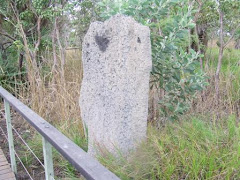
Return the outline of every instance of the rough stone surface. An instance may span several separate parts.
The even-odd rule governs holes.
[[[148,103],[149,81],[150,71],[152,66],[151,55],[150,32],[149,28],[136,22],[133,18],[121,15],[116,15],[104,22],[96,22],[92,23],[84,39],[82,52],[83,68],[83,80],[81,88],[80,105],[82,118],[86,125],[88,132],[89,149],[88,152],[92,155],[96,155],[97,151],[104,149],[115,154],[119,150],[124,154],[135,148],[137,143],[143,140],[146,136],[147,125]]]

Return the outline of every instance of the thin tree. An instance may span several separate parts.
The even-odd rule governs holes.
[[[239,28],[240,27],[240,23],[239,22],[231,32],[230,34],[231,34],[227,41],[224,41],[224,23],[225,13],[223,9],[223,6],[224,4],[218,1],[216,1],[218,5],[218,9],[219,23],[220,24],[219,29],[219,52],[217,68],[215,75],[215,85],[216,97],[217,105],[219,102],[219,77],[221,69],[223,57],[224,50],[229,43],[233,38],[234,37],[236,32]],[[227,5],[229,5],[228,3]]]

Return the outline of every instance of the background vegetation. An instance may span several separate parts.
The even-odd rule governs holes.
[[[0,0],[0,85],[8,90],[47,120],[56,126],[82,148],[87,150],[87,144],[81,119],[78,101],[82,78],[81,49],[83,38],[91,22],[97,20],[102,21],[117,13],[128,15],[151,29],[152,52],[153,66],[151,76],[149,99],[149,119],[148,140],[142,144],[136,152],[132,152],[127,159],[122,157],[119,161],[105,151],[99,156],[99,160],[122,179],[240,179],[239,163],[240,149],[239,145],[240,77],[240,49],[240,1],[236,0],[90,0],[74,1],[20,0],[16,1]],[[75,170],[55,152],[55,169],[57,177],[80,177]],[[42,161],[41,140],[31,129],[32,138],[26,139]],[[39,166],[32,158],[27,150],[20,148],[24,163],[28,166],[29,170],[35,172],[32,165]]]

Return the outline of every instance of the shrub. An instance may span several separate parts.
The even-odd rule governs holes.
[[[20,71],[18,63],[18,59],[15,47],[10,47],[7,53],[7,57],[5,60],[1,54],[0,55],[0,85],[12,93],[17,93],[16,89],[17,89],[18,86],[23,84],[24,83],[24,79],[25,71],[26,70],[22,69]]]

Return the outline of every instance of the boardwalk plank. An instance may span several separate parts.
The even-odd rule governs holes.
[[[6,160],[5,156],[1,155],[0,156],[1,161],[2,160]]]
[[[9,169],[0,170],[0,174],[3,175],[7,173],[10,173],[11,171],[11,169],[7,168]]]
[[[0,175],[0,180],[7,180],[11,178],[14,178],[15,176],[13,172],[9,172],[11,173],[8,173]]]
[[[8,162],[4,161],[5,162],[0,162],[0,166],[8,165]]]
[[[6,166],[0,166],[0,171],[6,169],[11,169],[9,165],[4,165]]]
[[[15,176],[11,169],[9,164],[2,150],[0,148],[0,180],[16,180]]]
[[[5,162],[6,160],[5,159],[1,159],[0,157],[0,162]]]

